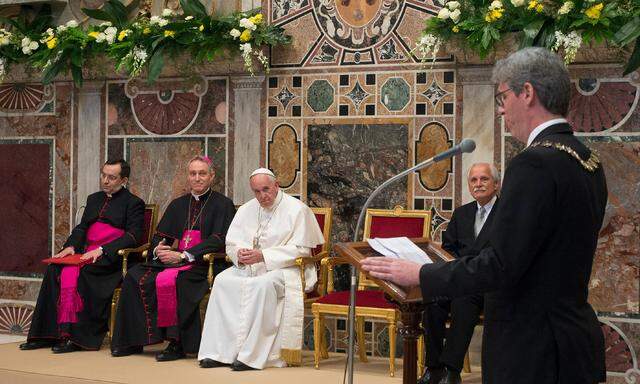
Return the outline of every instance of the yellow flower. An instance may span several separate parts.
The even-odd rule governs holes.
[[[171,30],[168,30],[164,31],[164,36],[167,37],[174,37],[176,33],[176,32]]]
[[[204,25],[200,25],[198,29],[201,33],[204,29]]]
[[[240,41],[242,42],[246,42],[250,40],[251,38],[251,32],[249,29],[245,29],[240,36]]]
[[[124,30],[122,30],[118,35],[118,41],[122,41],[123,40],[129,35],[131,31],[128,29]]]
[[[531,0],[528,5],[528,9],[531,10],[535,9],[538,4],[539,3],[535,0]]]
[[[459,31],[459,27],[455,25],[452,27],[452,31],[455,33],[458,33]]]
[[[150,33],[151,31],[152,30],[148,27],[145,27],[143,30],[143,34],[145,34],[145,35]]]
[[[543,4],[538,4],[536,7],[536,11],[537,13],[541,13],[542,12],[544,8]]]
[[[599,3],[595,5],[594,5],[586,10],[585,9],[585,14],[588,18],[596,20],[600,18],[602,9],[603,9],[603,3]]]
[[[94,32],[90,32],[89,31],[88,36],[91,37],[95,39],[97,39],[97,37],[98,37],[100,33],[96,31],[92,31]]]
[[[490,23],[495,21],[499,19],[503,16],[504,9],[502,8],[498,8],[493,10],[489,11],[485,17],[485,21],[489,22]]]
[[[51,49],[53,49],[57,44],[57,38],[53,37],[50,39],[48,39],[46,43],[48,48]]]
[[[250,21],[256,25],[261,23],[263,19],[263,15],[261,14],[257,14],[249,18],[249,22]]]

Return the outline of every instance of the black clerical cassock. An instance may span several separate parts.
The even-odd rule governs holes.
[[[233,202],[225,196],[214,191],[210,191],[196,198],[191,194],[183,195],[170,203],[157,227],[150,249],[151,252],[164,238],[166,244],[180,243],[180,248],[194,259],[176,273],[175,282],[175,295],[177,299],[176,321],[174,325],[164,326],[158,323],[158,295],[156,290],[158,275],[171,268],[164,268],[159,258],[152,263],[140,264],[130,269],[123,283],[112,341],[112,350],[154,344],[169,340],[180,344],[185,353],[196,353],[199,347],[201,331],[201,323],[199,313],[199,303],[208,291],[207,273],[209,265],[202,259],[205,254],[213,252],[224,252],[226,233],[235,213]],[[214,265],[216,274],[227,267],[227,263],[222,260]],[[202,241],[195,246],[193,239],[199,237]]]
[[[103,254],[95,263],[82,266],[77,281],[77,292],[82,301],[82,310],[77,313],[73,322],[60,322],[61,318],[58,313],[60,294],[61,265],[49,265],[45,273],[33,316],[27,341],[44,340],[51,340],[67,338],[75,344],[87,349],[98,350],[108,329],[109,311],[113,293],[122,280],[121,259],[117,254],[118,250],[137,246],[142,240],[145,206],[143,201],[123,187],[110,197],[102,191],[89,195],[81,221],[73,230],[63,248],[73,246],[76,253],[84,253],[91,244],[94,248],[102,246]],[[92,244],[90,233],[97,227],[110,228],[123,234],[113,240],[103,244]]]

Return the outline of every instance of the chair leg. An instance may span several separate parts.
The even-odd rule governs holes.
[[[396,345],[396,324],[394,320],[393,322],[389,323],[389,344],[390,350],[389,348],[390,372],[390,376],[394,378],[395,372],[395,367]]]
[[[467,349],[467,351],[464,358],[463,365],[463,371],[466,373],[471,373],[470,360],[469,352]]]
[[[357,330],[356,328],[358,347],[359,357],[362,362],[367,362],[366,349],[366,345],[364,332],[365,324],[364,317],[360,316],[356,318],[356,324]]]
[[[418,376],[421,376],[423,371],[424,371],[425,360],[424,341],[424,335],[420,335],[418,339],[417,347],[418,357],[417,363],[418,367]]]
[[[326,335],[324,331],[324,317],[320,316],[320,342],[321,352],[320,357],[323,359],[327,359],[329,358],[328,351],[328,347],[327,342]]]
[[[314,329],[313,327],[314,333],[314,365],[315,369],[319,369],[320,356],[322,348],[323,340],[323,335],[320,318],[320,314],[314,312]]]
[[[112,297],[109,325],[109,340],[110,342],[112,338],[115,325],[115,321],[117,306],[118,304],[121,291],[121,288],[116,288]]]

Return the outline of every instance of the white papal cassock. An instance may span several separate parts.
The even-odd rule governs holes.
[[[311,250],[325,241],[312,211],[299,200],[279,191],[270,210],[262,208],[257,200],[253,199],[239,208],[229,228],[226,238],[226,252],[235,264],[216,277],[207,309],[198,360],[206,358],[229,364],[237,360],[253,368],[282,367],[288,362],[299,362],[301,357],[304,305],[300,270],[295,264],[295,259],[300,256],[308,256]],[[259,234],[259,246],[265,261],[249,266],[238,265],[237,253],[240,248],[252,248],[255,234]],[[317,281],[316,268],[312,265],[305,270],[306,287],[311,289]]]

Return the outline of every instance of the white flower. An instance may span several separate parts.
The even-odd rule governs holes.
[[[23,54],[29,55],[35,50],[39,47],[39,46],[38,42],[34,41],[33,41],[27,37],[24,37],[21,42],[22,50]]]
[[[511,0],[512,5],[516,7],[518,7],[523,6],[526,2],[526,0]]]
[[[29,45],[29,49],[34,50],[35,50],[39,47],[39,43],[35,41],[32,41]]]
[[[248,29],[252,31],[256,30],[257,27],[256,26],[253,22],[246,18],[243,18],[239,21],[239,25],[243,28]]]
[[[568,14],[574,7],[574,3],[571,1],[568,1],[564,2],[560,9],[558,11],[559,14],[562,15]]]
[[[442,8],[439,12],[437,16],[440,19],[445,20],[449,18],[450,16],[450,12],[448,8]]]
[[[246,54],[251,53],[252,49],[252,48],[250,43],[245,43],[240,45],[240,49],[242,50],[243,54]]]
[[[28,37],[24,37],[21,41],[21,46],[23,47],[27,46],[28,47],[31,41]]]
[[[142,48],[140,47],[136,47],[134,50],[134,55],[136,59],[140,61],[144,61],[147,59],[148,55],[146,51]]]
[[[117,31],[117,28],[115,27],[109,27],[105,29],[104,32],[107,35],[116,35]]]
[[[442,41],[433,34],[422,35],[420,42],[416,43],[416,47],[413,51],[418,51],[421,57],[421,61],[425,61],[430,56],[432,56],[435,62],[436,54],[440,48]]]
[[[100,32],[96,38],[96,42],[98,43],[101,43],[105,41],[106,37],[106,35],[105,34],[101,32],[101,34]]]
[[[66,30],[68,28],[64,25],[59,25],[56,29],[57,32],[60,33]]]
[[[3,79],[6,74],[5,65],[5,60],[4,58],[0,58],[0,81]]]
[[[151,25],[159,24],[162,19],[161,17],[157,16],[152,16],[149,21]]]
[[[114,40],[115,42],[116,35],[114,34],[108,34],[105,36],[105,40],[106,40],[108,44],[113,44]]]
[[[49,28],[45,31],[48,36],[52,36],[54,34],[54,30],[51,28]]]
[[[458,20],[459,22],[461,12],[460,9],[455,9],[450,13],[450,17],[454,23],[458,23]]]
[[[170,17],[174,15],[174,13],[171,9],[165,8],[164,10],[163,8],[162,15],[164,17]]]
[[[556,42],[553,48],[554,51],[558,51],[560,48],[564,48],[564,61],[566,65],[574,61],[578,50],[581,46],[582,42],[582,38],[580,34],[575,31],[573,31],[566,35],[559,31],[555,31]]]
[[[229,33],[234,39],[239,37],[241,34],[241,32],[237,29],[233,28]]]
[[[6,35],[4,35],[0,37],[0,46],[4,46],[9,44],[10,42],[10,40],[8,36]]]
[[[489,8],[491,10],[497,9],[501,9],[503,6],[502,2],[498,0],[494,0],[491,4]]]
[[[77,21],[75,20],[69,20],[66,24],[67,27],[72,28],[77,27],[79,25]]]
[[[188,21],[194,19],[194,17],[190,15],[184,18],[186,19],[184,20]]]
[[[446,5],[451,11],[458,9],[460,7],[460,3],[457,1],[449,1],[451,2],[447,2]]]
[[[101,27],[109,27],[113,24],[112,23],[108,21],[104,21],[106,22],[102,22],[102,23],[98,25]]]

